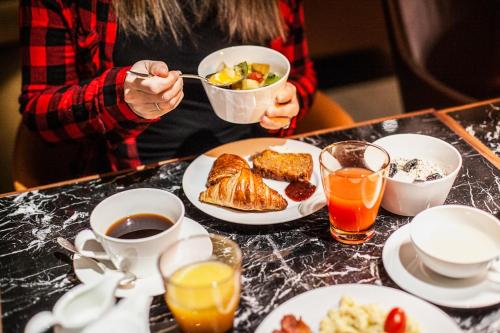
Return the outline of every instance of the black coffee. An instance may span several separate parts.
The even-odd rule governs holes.
[[[155,214],[137,214],[135,215],[127,216],[113,223],[106,232],[106,235],[112,237],[122,239],[138,239],[153,236],[166,230],[173,226],[174,223],[169,219],[163,216]]]

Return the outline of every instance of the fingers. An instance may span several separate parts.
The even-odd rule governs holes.
[[[276,97],[276,102],[281,104],[290,102],[294,96],[295,98],[296,96],[296,87],[292,84],[289,82],[287,82],[284,88],[279,91]]]
[[[171,88],[175,84],[177,80],[181,80],[179,71],[170,71],[166,77],[155,76],[151,77],[145,79],[136,77],[130,79],[131,86],[137,90],[139,90],[145,93],[154,95],[162,93]],[[128,75],[126,79],[128,81]]]
[[[184,96],[184,95],[183,91],[181,91],[176,95],[172,97],[172,98],[167,101],[158,103],[159,106],[162,111],[167,110],[167,112],[168,112],[174,109],[179,105],[182,100]]]
[[[283,128],[287,128],[290,124],[290,118],[286,117],[273,117],[263,116],[261,120],[260,121],[260,125],[264,128],[265,128],[269,130],[277,130]]]
[[[179,94],[183,89],[183,80],[182,78],[178,76],[173,86],[161,95],[161,99],[164,101],[168,101]]]
[[[179,71],[170,71],[165,63],[161,61],[142,60],[135,63],[131,68],[132,71],[151,74],[151,77],[144,78],[131,74],[126,75],[124,85],[124,99],[132,110],[136,114],[143,118],[150,119],[160,117],[177,107],[183,98],[183,82]]]
[[[182,78],[178,78],[172,87],[166,91],[155,94],[150,94],[143,91],[131,88],[126,88],[124,94],[126,103],[136,104],[140,104],[157,103],[169,101],[170,99],[179,94],[179,93],[183,88],[183,82]]]
[[[159,94],[155,95],[147,94],[141,91],[133,89],[126,89],[125,92],[125,102],[129,103],[130,104],[139,104],[154,103],[161,102],[163,101],[162,96],[164,94]]]
[[[300,108],[296,94],[296,90],[295,86],[288,82],[285,87],[276,95],[276,103],[267,110],[265,116],[261,119],[260,124],[263,127],[270,130],[275,130],[283,128],[287,128],[290,124],[291,118],[297,116]]]
[[[290,118],[294,117],[298,114],[299,110],[299,105],[297,100],[295,96],[289,103],[285,104],[276,104],[268,108],[267,112],[266,110],[266,115],[270,117],[286,117]]]
[[[146,68],[151,75],[165,78],[167,77],[169,73],[168,67],[165,62],[159,61],[146,61],[145,64]]]
[[[173,96],[170,100],[156,103],[138,104],[137,105],[129,104],[133,111],[137,114],[143,118],[148,119],[152,119],[160,117],[171,111],[177,107],[183,99],[184,95],[182,89],[177,95]]]

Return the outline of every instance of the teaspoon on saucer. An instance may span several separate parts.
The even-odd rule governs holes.
[[[109,268],[104,264],[96,259],[92,258],[82,255],[70,241],[62,237],[58,237],[57,242],[60,246],[69,251],[84,257],[95,264],[100,269],[105,273],[113,270]],[[127,272],[123,272],[124,275],[117,285],[121,288],[129,288],[133,287],[136,277],[133,273]]]

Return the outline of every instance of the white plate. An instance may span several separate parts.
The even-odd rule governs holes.
[[[134,286],[128,289],[121,288],[117,288],[115,293],[116,297],[129,297],[138,292],[144,295],[153,296],[164,294],[164,289],[163,282],[160,275],[153,276],[136,280]],[[91,261],[87,258],[75,255],[73,261],[73,265],[76,276],[84,284],[93,282],[102,278],[103,274],[101,270]],[[180,231],[179,238],[183,238],[196,235],[208,235],[207,230],[202,225],[197,222],[185,217],[185,220]],[[109,262],[102,262],[112,269],[115,267]]]
[[[438,308],[422,300],[404,292],[396,289],[381,286],[358,284],[342,284],[315,289],[296,296],[281,305],[270,313],[258,327],[255,333],[269,333],[276,329],[280,329],[280,321],[284,315],[289,314],[300,316],[305,323],[310,327],[313,332],[319,332],[319,323],[326,315],[328,310],[334,308],[338,308],[339,301],[342,296],[350,296],[359,304],[375,303],[388,311],[392,308],[398,306],[405,310],[408,316],[418,323],[422,332],[438,332],[457,333],[462,332],[455,322],[445,313]]]
[[[438,305],[454,308],[467,309],[485,307],[500,304],[500,285],[488,280],[486,274],[476,277],[464,279],[455,279],[446,277],[438,274],[425,267],[418,258],[416,253],[410,240],[409,229],[409,225],[405,225],[393,233],[387,240],[383,249],[382,257],[384,266],[391,279],[403,289],[413,294]]]
[[[184,173],[182,186],[187,197],[197,208],[210,215],[219,219],[240,224],[260,225],[281,223],[298,219],[311,214],[325,206],[325,199],[321,181],[319,162],[319,156],[321,149],[309,144],[295,140],[278,138],[258,138],[233,142],[213,149],[196,158],[189,166]],[[316,190],[312,197],[302,202],[296,202],[290,199],[285,195],[284,190],[288,184],[287,182],[264,179],[266,184],[280,193],[288,201],[288,206],[285,210],[268,212],[246,212],[204,203],[198,200],[200,193],[206,189],[206,183],[209,173],[216,158],[225,152],[242,156],[251,164],[249,157],[254,154],[271,147],[278,152],[307,153],[312,154],[313,164],[313,171],[310,182],[316,186]]]

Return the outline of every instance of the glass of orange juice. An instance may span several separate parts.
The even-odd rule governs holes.
[[[332,144],[323,149],[320,155],[320,165],[323,185],[328,205],[331,235],[340,242],[348,244],[360,244],[370,239],[374,233],[374,224],[380,205],[385,186],[385,177],[390,161],[388,153],[382,148],[366,142],[358,141],[344,141]]]
[[[229,331],[233,326],[233,321],[240,297],[241,251],[236,243],[221,236],[212,234],[189,237],[179,240],[162,252],[159,258],[159,269],[163,279],[166,291],[165,296],[166,303],[173,314],[182,332],[187,333],[220,333]]]

